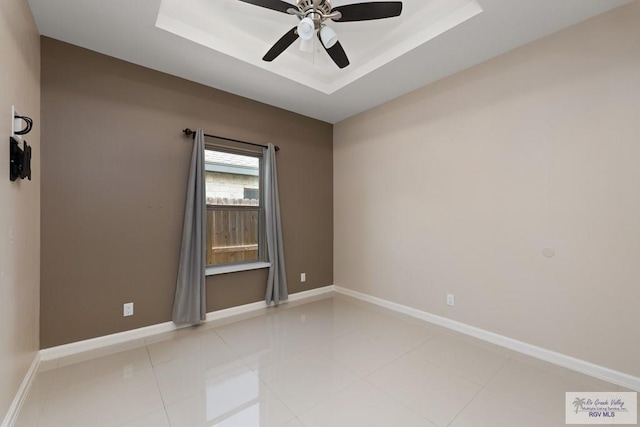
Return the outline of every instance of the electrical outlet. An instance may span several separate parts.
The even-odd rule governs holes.
[[[455,304],[455,295],[451,294],[447,294],[446,301],[447,305],[452,306],[456,305]]]
[[[302,282],[306,282],[306,273],[301,273],[300,276],[300,281]]]
[[[125,303],[123,307],[123,315],[124,317],[133,316],[134,312],[134,303],[132,302],[128,303]]]
[[[124,379],[128,379],[133,377],[133,366],[132,364],[128,364],[123,367],[123,374],[122,378]]]

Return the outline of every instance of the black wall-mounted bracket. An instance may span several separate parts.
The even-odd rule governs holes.
[[[31,181],[31,158],[32,150],[25,140],[24,143],[24,149],[20,148],[18,140],[10,136],[10,180],[15,182],[18,178],[22,179],[27,178]]]

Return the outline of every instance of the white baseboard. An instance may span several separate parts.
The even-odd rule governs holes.
[[[453,330],[575,371],[633,390],[640,391],[640,378],[523,342],[469,325],[403,305],[338,286],[331,285],[290,295],[287,302],[301,301],[335,292],[361,300]],[[159,324],[41,350],[28,372],[1,427],[12,427],[23,403],[40,361],[51,360],[79,353],[175,330],[180,328],[172,322]],[[213,312],[207,314],[206,322],[211,322],[264,309],[268,306],[265,302],[257,302]]]
[[[18,390],[0,427],[13,427],[17,419],[21,409],[27,397],[29,390],[37,372],[40,361],[40,354],[37,352]]]
[[[163,323],[99,337],[40,350],[40,359],[46,361],[55,359],[105,347],[116,344],[119,344],[183,328],[189,325],[179,326],[172,322]],[[207,313],[205,323],[219,320],[264,309],[269,306],[263,301],[262,301]],[[331,285],[289,295],[287,302],[299,301],[333,292],[333,285]]]
[[[419,319],[498,345],[569,369],[633,390],[640,392],[640,378],[559,353],[523,342],[460,322],[426,312],[407,306],[365,294],[338,286],[334,286],[335,292],[377,305]]]

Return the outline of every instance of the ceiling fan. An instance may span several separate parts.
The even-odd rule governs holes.
[[[296,6],[281,0],[238,0],[240,1],[283,13],[297,16],[300,21],[297,26],[293,28],[278,40],[263,58],[264,61],[271,62],[287,49],[295,41],[299,38],[309,42],[316,33],[322,46],[339,68],[346,68],[350,62],[338,39],[337,35],[334,30],[326,25],[325,21],[330,20],[336,22],[348,22],[374,20],[396,17],[402,13],[402,1],[374,2],[359,3],[333,7],[330,0],[296,0]]]

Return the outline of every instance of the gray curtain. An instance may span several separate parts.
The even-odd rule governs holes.
[[[178,272],[176,291],[173,309],[173,321],[177,324],[196,324],[206,319],[205,273],[206,267],[206,204],[205,181],[204,146],[204,134],[202,130],[198,129],[195,136],[188,182],[181,250]]]
[[[278,305],[279,303],[288,299],[288,295],[283,245],[282,228],[281,223],[277,176],[275,149],[273,144],[268,144],[263,153],[265,168],[265,186],[264,190],[265,210],[265,221],[267,244],[268,257],[271,264],[268,275],[266,297],[266,303]]]

